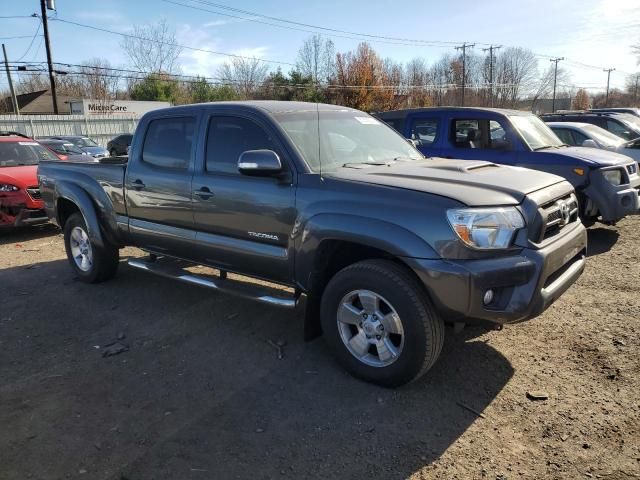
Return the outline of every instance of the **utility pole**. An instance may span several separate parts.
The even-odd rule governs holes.
[[[489,48],[482,49],[484,52],[489,51],[489,84],[490,92],[489,90],[490,101],[490,105],[492,108],[494,103],[493,90],[493,79],[494,57],[493,52],[503,46],[496,46],[490,45]]]
[[[466,42],[461,46],[454,47],[457,50],[462,50],[462,81],[461,102],[461,106],[465,106],[465,95],[466,73],[466,49],[475,47],[475,44],[467,44]]]
[[[609,102],[609,95],[610,79],[610,75],[612,71],[615,71],[615,68],[610,68],[608,69],[603,69],[604,72],[607,72],[607,83],[606,92],[605,107],[607,107]]]
[[[634,105],[637,105],[638,89],[638,85],[640,77],[640,74],[636,74],[635,77],[634,96]]]
[[[554,76],[553,90],[552,105],[552,113],[555,112],[556,89],[557,78],[558,62],[564,60],[564,57],[557,57],[559,58],[550,59],[550,61],[555,63]]]
[[[45,43],[50,83],[52,97],[54,114],[59,114],[58,106],[55,78],[55,73],[53,69],[51,51],[48,27],[47,15],[46,11],[48,7],[52,9],[54,3],[44,0],[40,0],[41,8],[41,20],[43,24],[44,39]]]
[[[4,56],[6,72],[11,95],[11,99],[14,113],[19,114],[19,108],[15,92],[9,67],[5,44],[2,44],[2,48]]]

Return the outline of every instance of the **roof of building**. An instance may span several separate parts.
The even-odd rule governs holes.
[[[16,96],[19,109],[21,114],[54,114],[53,101],[50,89],[46,89],[22,94]],[[57,95],[59,113],[69,113],[67,104],[73,97],[62,95]],[[7,97],[1,100],[1,104],[5,111],[13,111],[11,97]]]

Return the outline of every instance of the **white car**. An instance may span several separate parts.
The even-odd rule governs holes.
[[[640,163],[640,138],[629,141],[627,141],[593,124],[577,122],[547,122],[547,124],[561,140],[563,142],[571,146],[579,146],[606,149],[629,156]]]

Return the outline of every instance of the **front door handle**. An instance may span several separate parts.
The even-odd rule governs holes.
[[[214,195],[208,187],[204,186],[199,189],[194,191],[194,194],[203,200],[207,200],[214,196]]]
[[[144,189],[147,186],[139,179],[135,179],[131,184],[131,188],[138,190]]]

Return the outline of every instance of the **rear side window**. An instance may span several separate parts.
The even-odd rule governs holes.
[[[439,128],[439,119],[419,119],[414,121],[411,132],[411,139],[415,140],[419,146],[431,146],[436,140]]]
[[[195,119],[191,117],[177,117],[153,120],[149,123],[144,142],[142,156],[143,161],[157,167],[187,170],[189,165],[194,136]]]
[[[239,117],[221,116],[213,116],[210,121],[208,130],[206,154],[206,170],[210,172],[217,172],[238,174],[238,159],[243,152],[251,150],[266,149],[276,151],[275,143],[269,134],[261,127],[251,120]]]

